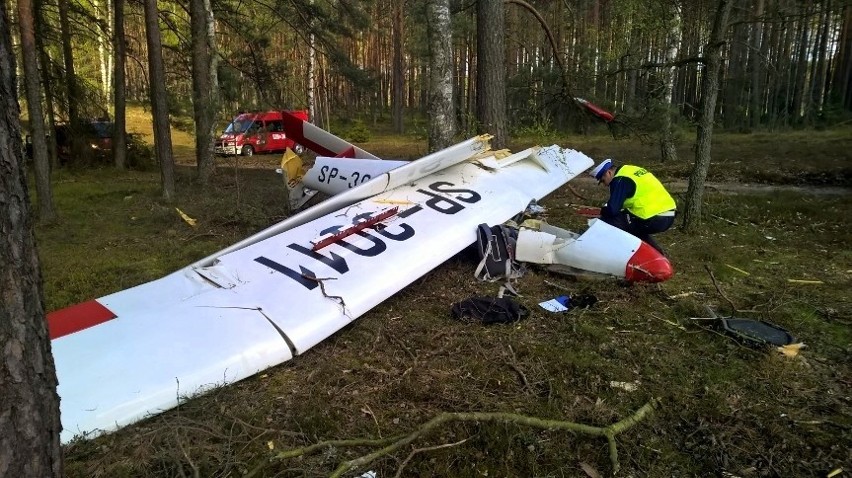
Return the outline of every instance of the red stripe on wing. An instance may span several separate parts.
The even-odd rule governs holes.
[[[114,313],[95,300],[85,302],[52,312],[47,314],[47,318],[50,338],[52,340],[101,324],[116,317]]]

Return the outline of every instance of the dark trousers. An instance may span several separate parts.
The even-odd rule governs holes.
[[[673,225],[675,216],[656,216],[646,219],[642,219],[625,211],[623,211],[615,215],[607,217],[601,216],[601,220],[613,226],[623,230],[633,235],[652,246],[661,253],[665,254],[663,250],[650,234],[660,233],[667,230]]]

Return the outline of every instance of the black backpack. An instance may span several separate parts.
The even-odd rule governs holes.
[[[475,277],[480,280],[492,282],[500,280],[510,281],[523,275],[523,267],[515,261],[515,251],[518,234],[518,229],[504,225],[497,225],[490,227],[486,224],[480,224],[477,229],[477,246],[480,262],[475,272]]]

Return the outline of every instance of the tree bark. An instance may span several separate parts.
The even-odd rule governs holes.
[[[807,105],[804,104],[807,98],[805,94],[805,82],[807,77],[808,57],[809,56],[808,47],[810,30],[809,28],[811,12],[811,6],[812,0],[807,0],[804,2],[802,15],[799,21],[799,39],[797,53],[796,72],[793,87],[794,89],[792,106],[790,110],[790,114],[793,120],[797,123],[801,120],[803,112],[807,110]]]
[[[98,60],[101,79],[101,90],[104,98],[110,98],[111,83],[110,79],[111,69],[110,61],[111,57],[108,47],[110,40],[111,29],[109,27],[110,18],[109,5],[110,0],[93,0],[94,12],[95,16],[102,21],[106,28],[97,27]]]
[[[36,190],[38,198],[38,215],[41,222],[52,222],[56,220],[57,215],[53,200],[50,179],[50,169],[41,97],[40,77],[35,37],[35,29],[32,0],[18,0],[18,12],[26,94],[33,150],[33,158]]]
[[[393,57],[392,80],[392,106],[393,110],[392,114],[394,131],[398,134],[402,134],[404,130],[404,87],[405,65],[403,55],[404,21],[403,19],[404,1],[397,1],[394,6],[393,19]]]
[[[316,91],[316,69],[317,64],[316,51],[316,42],[313,25],[309,25],[310,31],[308,37],[308,52],[307,77],[307,103],[309,115],[309,121],[313,122],[317,121],[317,113],[315,93]]]
[[[825,81],[827,74],[827,54],[829,31],[829,26],[831,22],[831,4],[830,0],[826,0],[823,5],[823,11],[820,16],[820,30],[818,36],[819,40],[817,45],[816,59],[813,66],[811,78],[811,97],[808,118],[809,122],[814,123],[822,112],[823,104],[823,93],[825,86]]]
[[[716,102],[719,90],[719,73],[722,60],[721,55],[733,0],[719,0],[718,7],[715,15],[709,43],[706,49],[706,62],[702,87],[702,102],[697,132],[697,145],[693,170],[690,177],[686,200],[686,205],[683,224],[685,230],[694,230],[701,222],[701,213],[705,186],[705,182],[711,159],[711,146]]]
[[[209,133],[211,138],[215,138],[216,130],[216,124],[215,119],[220,106],[219,81],[218,76],[219,52],[216,40],[216,24],[211,0],[203,0],[206,17],[206,28],[207,46],[209,54],[209,63],[208,63],[210,83],[210,90],[209,94],[211,107],[210,115]],[[215,159],[213,139],[211,139],[210,147],[212,160]],[[212,167],[215,168],[215,160]]]
[[[748,50],[749,24],[744,23],[744,14],[739,8],[735,11],[735,17],[732,22],[732,40],[729,45],[728,54],[727,70],[719,79],[720,85],[723,89],[720,101],[721,123],[729,130],[740,130],[745,116],[747,102],[743,102],[744,87],[749,84],[746,80],[746,71]],[[742,4],[742,0],[733,0],[733,2]],[[725,67],[725,62],[720,62],[720,67]]]
[[[767,24],[763,19],[764,13],[764,0],[757,0],[755,7],[755,16],[758,21],[751,25],[751,33],[749,57],[749,67],[751,78],[751,83],[749,91],[749,95],[748,124],[751,129],[755,128],[760,124],[764,105],[762,100],[764,93],[762,86],[762,77],[763,73],[762,62],[762,58],[765,58],[768,49],[766,48],[767,42],[766,38]]]
[[[72,132],[79,132],[81,129],[78,104],[79,100],[79,87],[77,83],[76,72],[74,64],[73,51],[71,35],[71,25],[69,15],[69,6],[70,0],[58,0],[63,58],[65,69],[65,73],[68,119]],[[71,134],[72,155],[76,158],[82,157],[84,153],[84,147],[81,134]]]
[[[197,176],[200,183],[206,185],[215,169],[214,142],[213,130],[216,107],[211,75],[211,63],[214,55],[210,48],[208,37],[208,13],[205,0],[190,0],[191,33],[192,49],[192,69],[193,101],[195,125]]]
[[[492,145],[495,150],[505,148],[508,139],[506,101],[505,58],[505,11],[503,0],[478,0],[477,5],[477,83],[476,87],[477,111],[480,132],[493,134]]]
[[[841,106],[847,110],[852,110],[852,6],[846,4],[843,8],[839,46],[834,62],[836,64],[832,86],[834,90],[834,95],[839,102]]]
[[[430,125],[429,142],[429,151],[433,152],[451,146],[456,132],[456,121],[453,104],[452,59],[452,32],[449,5],[449,0],[429,0],[427,4],[427,31],[429,46],[429,59],[430,63],[429,80],[429,121]]]
[[[677,161],[677,152],[675,144],[672,121],[673,109],[672,101],[673,97],[674,77],[674,66],[668,66],[663,68],[662,79],[664,86],[662,119],[660,144],[661,152],[661,160],[673,162]],[[665,62],[668,63],[673,61],[677,58],[679,46],[682,40],[681,29],[681,18],[679,5],[673,5],[674,12],[668,38],[668,47],[666,51]]]
[[[113,43],[114,66],[113,79],[114,116],[113,146],[114,164],[117,169],[125,169],[127,164],[126,110],[126,92],[125,73],[126,51],[124,28],[124,16],[125,0],[114,0],[113,16],[114,14]]]
[[[151,101],[154,136],[155,155],[160,166],[161,177],[162,197],[166,202],[173,202],[175,192],[174,167],[165,85],[165,77],[161,41],[161,36],[158,18],[157,0],[144,0],[146,35],[148,49],[149,69],[150,101]]]
[[[0,5],[0,172],[0,245],[0,325],[0,477],[63,477],[63,465],[60,434],[59,398],[56,392],[57,381],[45,319],[41,276],[30,214],[30,208],[24,169],[15,78],[15,66],[5,2]]]
[[[50,171],[58,167],[58,158],[55,128],[55,116],[53,82],[51,72],[51,62],[49,54],[44,44],[45,32],[45,21],[43,4],[43,0],[37,0],[34,2],[35,14],[35,32],[36,44],[41,64],[41,80],[44,88],[45,96],[45,110],[44,115],[48,133],[45,137],[47,145]]]

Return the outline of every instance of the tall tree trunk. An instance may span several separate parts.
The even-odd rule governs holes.
[[[749,25],[743,22],[744,15],[739,8],[734,11],[732,38],[728,51],[727,74],[719,76],[723,87],[721,102],[721,121],[726,129],[739,129],[745,116],[746,103],[742,102],[744,86],[748,84],[745,80],[747,62]],[[742,5],[743,0],[731,0]],[[720,66],[726,66],[723,61]]]
[[[93,3],[95,11],[95,16],[102,21],[106,28],[97,27],[98,58],[101,80],[101,91],[104,98],[109,98],[111,85],[109,76],[111,72],[110,69],[110,52],[108,46],[110,42],[110,30],[109,25],[110,21],[109,14],[109,4],[110,0],[94,0]]]
[[[766,55],[767,50],[766,46],[768,43],[765,37],[768,23],[764,21],[764,0],[756,0],[755,13],[756,19],[759,21],[751,25],[751,33],[749,59],[749,69],[751,77],[749,96],[748,125],[752,129],[757,127],[760,123],[763,109],[763,89],[761,83],[763,73],[762,60]]]
[[[0,292],[0,413],[0,477],[64,477],[60,435],[61,427],[56,375],[45,318],[41,276],[30,214],[30,206],[25,175],[15,77],[16,70],[5,1],[0,6],[0,171],[0,232]]]
[[[35,35],[35,30],[32,0],[18,0],[18,12],[26,94],[32,141],[36,191],[38,198],[38,206],[39,220],[43,222],[52,222],[56,220],[56,212],[53,201],[50,180],[50,168],[41,99],[41,89]]]
[[[808,62],[809,27],[811,12],[811,2],[814,0],[805,0],[802,7],[803,11],[799,23],[799,39],[797,47],[797,58],[795,76],[793,87],[793,101],[790,109],[790,113],[794,121],[798,123],[801,119],[803,112],[807,110],[807,106],[803,104],[804,100],[808,97],[804,94]]]
[[[72,133],[81,131],[81,127],[79,113],[79,87],[77,83],[76,72],[74,64],[71,31],[71,25],[69,15],[69,6],[70,0],[58,0],[63,58],[65,69],[66,93],[68,117]],[[81,158],[84,154],[84,146],[81,134],[71,134],[72,157],[77,158]]]
[[[706,49],[706,62],[702,87],[702,102],[697,132],[697,145],[693,170],[690,176],[683,225],[685,230],[694,230],[701,222],[701,214],[706,177],[711,159],[711,146],[716,102],[719,90],[719,76],[722,59],[721,54],[724,44],[730,11],[734,0],[719,0],[717,11],[715,15],[710,39]]]
[[[478,0],[477,5],[477,114],[480,124],[479,131],[493,134],[492,145],[497,150],[505,147],[508,139],[506,101],[505,58],[505,11],[503,0]]]
[[[810,122],[815,122],[822,111],[825,83],[827,72],[827,52],[828,46],[829,28],[832,18],[830,0],[826,0],[823,5],[823,11],[819,18],[821,24],[815,62],[812,69],[811,94],[809,117]]]
[[[127,164],[126,112],[126,92],[125,73],[126,51],[124,28],[124,16],[125,0],[114,0],[113,43],[114,66],[113,79],[114,111],[113,152],[116,169],[125,169]]]
[[[839,102],[841,106],[847,110],[852,110],[852,6],[847,5],[843,7],[841,24],[841,28],[838,51],[834,61],[836,65],[834,72],[834,77],[832,84],[834,91],[834,95]]]
[[[393,22],[393,44],[392,93],[393,123],[394,131],[399,134],[403,133],[404,127],[403,115],[404,111],[404,85],[405,67],[403,53],[404,22],[403,18],[404,2],[398,1],[394,3]]]
[[[664,161],[677,161],[677,152],[674,139],[672,120],[672,115],[674,114],[672,102],[674,82],[674,66],[665,66],[661,75],[664,86],[662,120],[661,128],[662,132],[660,140],[661,158]],[[668,63],[672,62],[677,58],[679,46],[682,40],[681,29],[681,17],[679,5],[673,5],[673,16],[668,37],[668,46],[665,56],[665,62]]]
[[[211,74],[210,63],[212,59],[211,52],[208,47],[207,26],[207,13],[204,0],[190,0],[191,33],[192,51],[192,71],[193,101],[195,126],[197,177],[201,184],[207,185],[215,167],[212,128],[214,121],[215,104],[212,95]]]
[[[45,47],[44,43],[45,33],[45,21],[43,4],[43,0],[36,0],[34,4],[35,12],[35,39],[41,65],[41,80],[44,87],[45,99],[45,119],[47,126],[47,133],[45,137],[48,152],[50,171],[58,167],[58,160],[55,123],[55,116],[53,83],[51,72],[51,62],[48,51]]]
[[[308,39],[308,54],[307,77],[307,103],[309,115],[309,121],[314,122],[316,121],[316,114],[317,112],[315,95],[316,91],[316,61],[315,38],[313,31],[313,25],[311,28]]]
[[[433,152],[451,146],[456,132],[456,119],[453,108],[452,47],[452,31],[449,4],[449,0],[429,0],[427,4],[427,31],[429,46],[429,59],[430,63],[429,82],[429,151]]]
[[[206,24],[207,47],[209,54],[209,63],[208,63],[210,83],[210,89],[209,94],[211,109],[211,118],[209,126],[209,134],[211,138],[215,138],[216,130],[216,115],[218,114],[220,106],[219,81],[218,76],[219,52],[216,40],[216,25],[211,0],[204,0],[204,7],[206,15]],[[214,145],[211,139],[211,158],[215,158],[213,149]],[[211,167],[216,167],[214,163]]]
[[[174,165],[172,150],[165,83],[164,65],[162,55],[161,36],[158,18],[157,0],[144,0],[147,47],[148,47],[150,98],[151,103],[154,135],[155,156],[160,165],[162,193],[162,198],[167,202],[172,202],[175,194]]]

